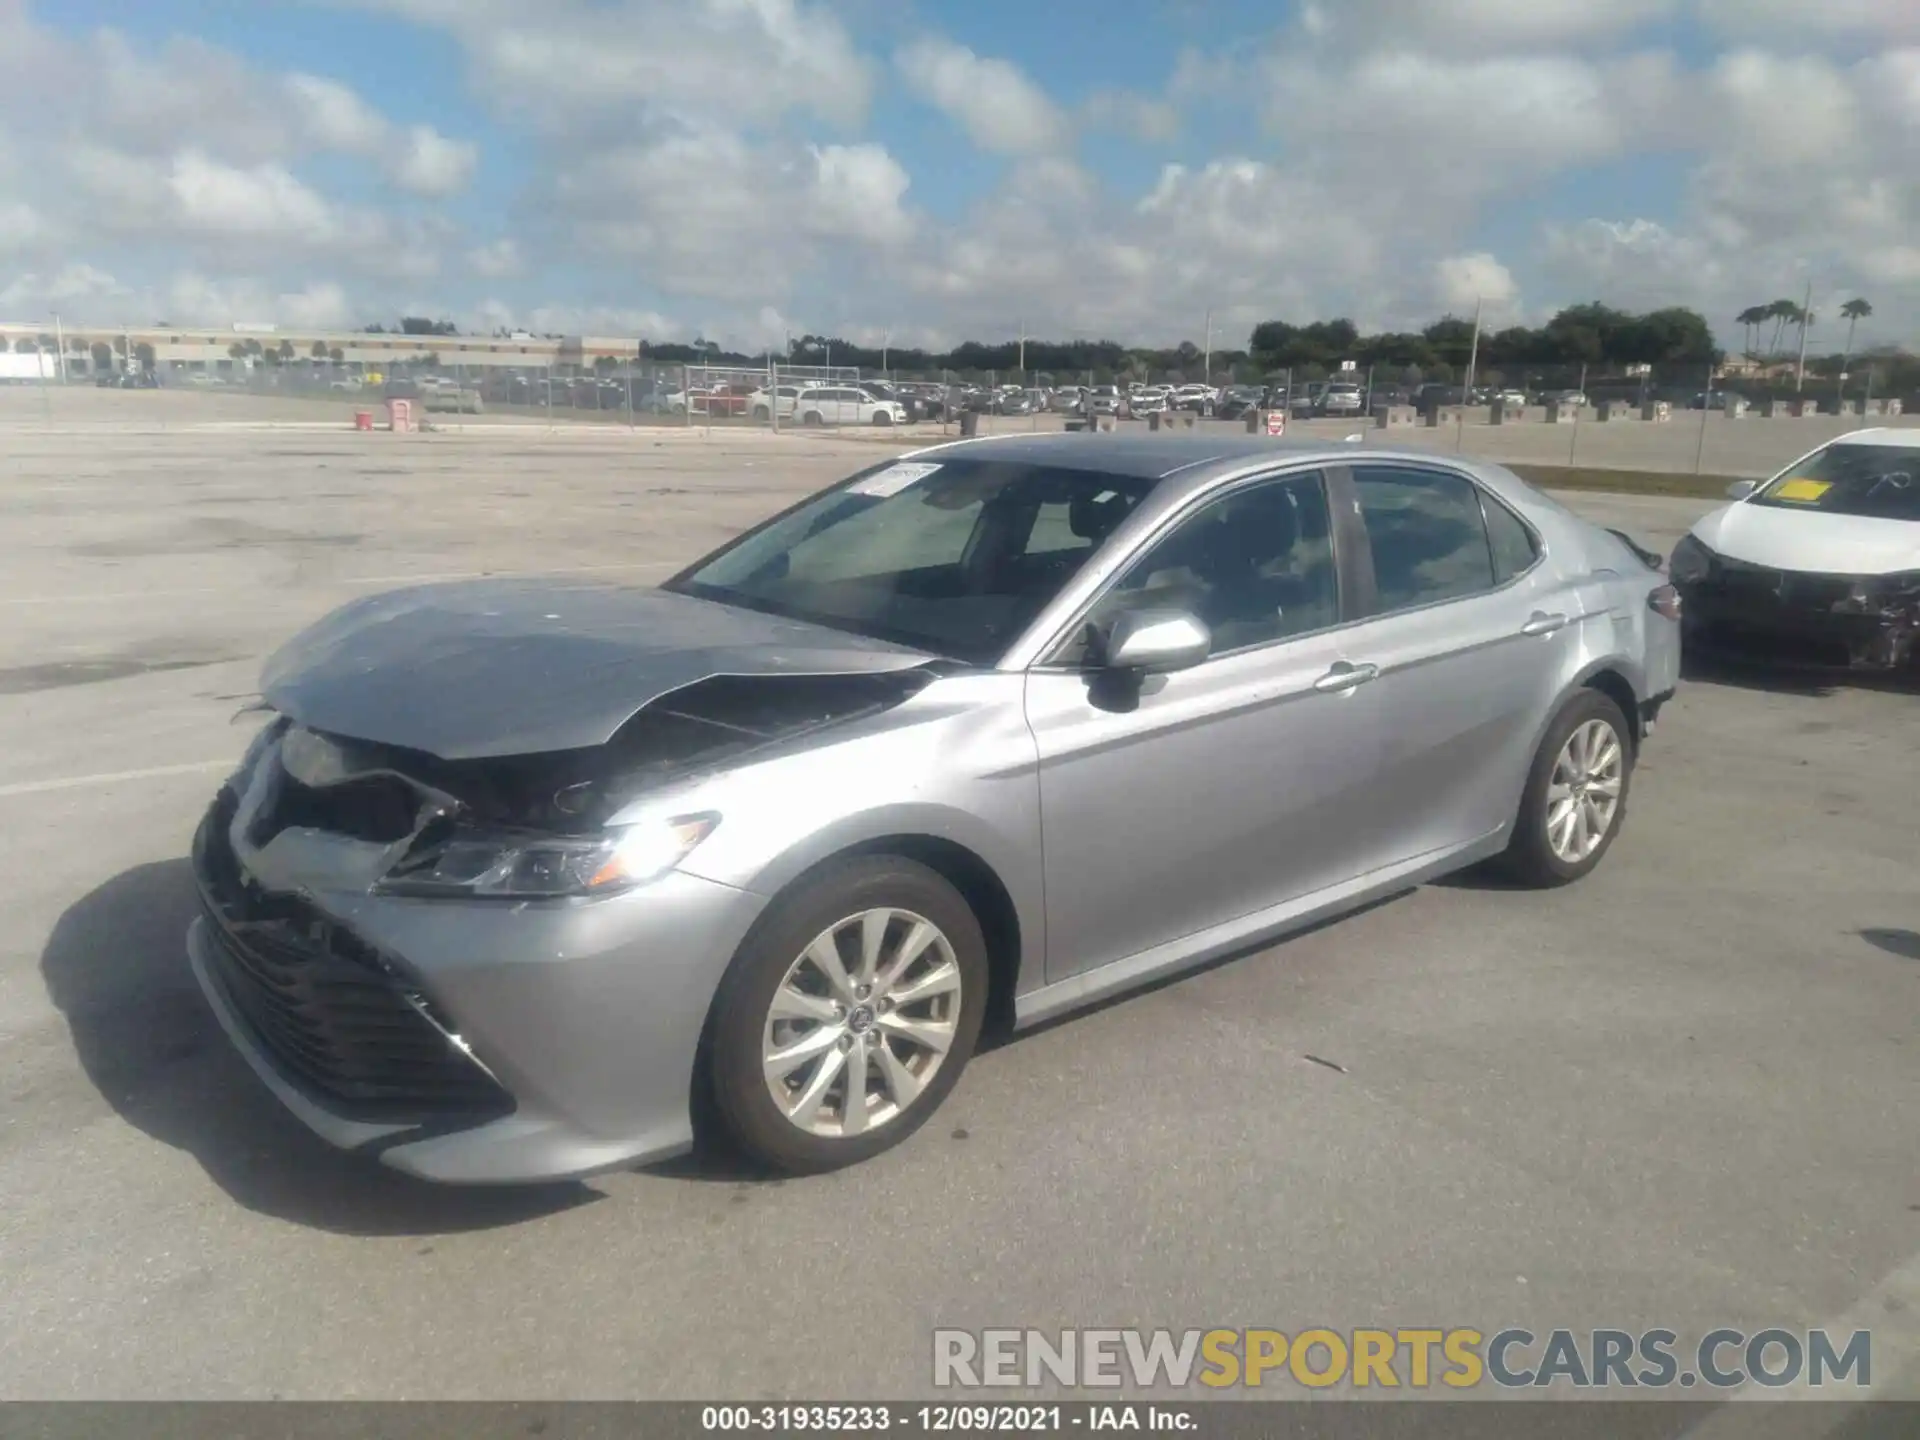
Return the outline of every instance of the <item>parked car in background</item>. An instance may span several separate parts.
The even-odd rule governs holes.
[[[1116,385],[1096,385],[1089,390],[1083,400],[1083,411],[1091,416],[1120,418],[1126,414],[1126,397]]]
[[[1467,393],[1463,386],[1434,382],[1421,384],[1414,392],[1412,403],[1421,410],[1449,406],[1461,406],[1469,402]]]
[[[472,1184],[560,1180],[659,1160],[690,1148],[696,1105],[756,1164],[801,1173],[861,1162],[908,1138],[954,1091],[990,1012],[1025,1028],[1211,962],[1487,859],[1534,887],[1580,881],[1622,835],[1638,755],[1678,673],[1671,587],[1626,544],[1492,466],[1424,454],[1214,438],[1170,443],[1039,435],[971,441],[883,460],[735,539],[656,589],[519,577],[430,585],[355,600],[294,637],[266,661],[259,688],[270,717],[205,813],[190,852],[202,904],[186,938],[192,971],[222,1030],[269,1092],[324,1140],[425,1179]]]
[[[1266,392],[1259,386],[1231,386],[1223,390],[1213,412],[1222,419],[1241,419],[1250,411],[1262,408],[1265,403]]]
[[[841,425],[887,425],[906,422],[906,411],[898,402],[877,400],[861,388],[850,385],[803,388],[795,398],[794,413],[799,422],[806,426]]]
[[[1327,385],[1318,395],[1315,408],[1319,414],[1331,416],[1359,414],[1363,408],[1363,395],[1360,385],[1349,382],[1334,382]]]
[[[1215,413],[1218,395],[1213,387],[1203,384],[1188,384],[1176,387],[1170,398],[1171,408],[1206,416]]]
[[[1506,388],[1496,392],[1495,397],[1503,406],[1525,408],[1528,403],[1528,397],[1524,391],[1512,388]]]
[[[1169,409],[1168,400],[1168,392],[1156,387],[1144,387],[1128,396],[1128,414],[1135,418],[1157,413],[1164,413]]]
[[[1801,458],[1766,482],[1740,481],[1729,489],[1733,502],[1706,515],[1676,544],[1668,563],[1669,575],[1681,594],[1688,643],[1701,648],[1738,652],[1773,661],[1888,671],[1913,663],[1920,638],[1920,431],[1877,428],[1850,432]]]
[[[764,388],[754,391],[749,398],[749,414],[752,419],[763,422],[769,422],[777,415],[780,420],[787,420],[793,416],[795,403],[803,387],[795,385],[778,385],[771,394]]]

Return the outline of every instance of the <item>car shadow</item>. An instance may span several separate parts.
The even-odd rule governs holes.
[[[1890,955],[1907,960],[1920,961],[1920,932],[1905,929],[1878,927],[1865,927],[1856,932],[1860,937],[1876,948]]]
[[[1904,670],[1892,672],[1852,671],[1787,665],[1739,655],[1684,651],[1680,677],[1687,682],[1823,699],[1845,690],[1874,691],[1897,694],[1920,694],[1920,662],[1910,663]]]
[[[66,1021],[78,1061],[94,1087],[122,1119],[155,1140],[188,1153],[231,1198],[251,1210],[314,1228],[353,1236],[434,1235],[517,1224],[599,1199],[598,1193],[581,1183],[530,1187],[443,1187],[412,1179],[365,1157],[342,1153],[313,1136],[270,1095],[229,1043],[198,989],[185,954],[184,935],[199,906],[189,862],[180,858],[139,866],[115,876],[73,903],[58,919],[42,953],[41,972],[49,996]]]

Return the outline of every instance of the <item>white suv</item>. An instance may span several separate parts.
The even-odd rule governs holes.
[[[878,400],[863,390],[847,386],[803,388],[795,398],[791,413],[803,425],[866,424],[882,426],[907,422],[906,409],[897,402]]]

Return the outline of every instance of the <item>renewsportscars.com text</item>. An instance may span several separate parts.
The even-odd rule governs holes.
[[[1351,1329],[1072,1330],[935,1330],[934,1384],[954,1388],[1063,1386],[1105,1388],[1298,1386],[1313,1390],[1345,1385],[1360,1390],[1499,1387],[1513,1389],[1729,1389],[1746,1385],[1865,1389],[1871,1385],[1871,1332],[1718,1329],[1686,1342],[1674,1330],[1482,1330],[1396,1327]]]

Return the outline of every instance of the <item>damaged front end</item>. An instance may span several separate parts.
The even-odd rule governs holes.
[[[1709,648],[1779,663],[1873,672],[1896,671],[1913,661],[1920,645],[1920,572],[1859,576],[1779,570],[1714,555],[1691,557],[1686,579],[1675,577],[1683,596],[1690,639]]]
[[[647,702],[603,745],[546,754],[447,760],[423,752],[321,733],[281,716],[269,721],[202,821],[192,852],[205,915],[193,959],[217,1011],[268,1083],[320,1109],[305,1119],[344,1144],[326,1125],[472,1127],[510,1115],[532,1090],[560,1109],[542,1066],[567,1074],[566,1061],[490,1053],[487,1006],[508,1006],[487,959],[488,946],[528,991],[509,1004],[516,1014],[549,1002],[573,1015],[592,1001],[568,996],[566,977],[535,965],[602,942],[601,923],[578,907],[657,883],[720,822],[714,814],[633,806],[655,792],[905,701],[933,677],[924,669],[823,676],[715,676]],[[688,933],[701,916],[668,895],[657,923],[676,934]]]

